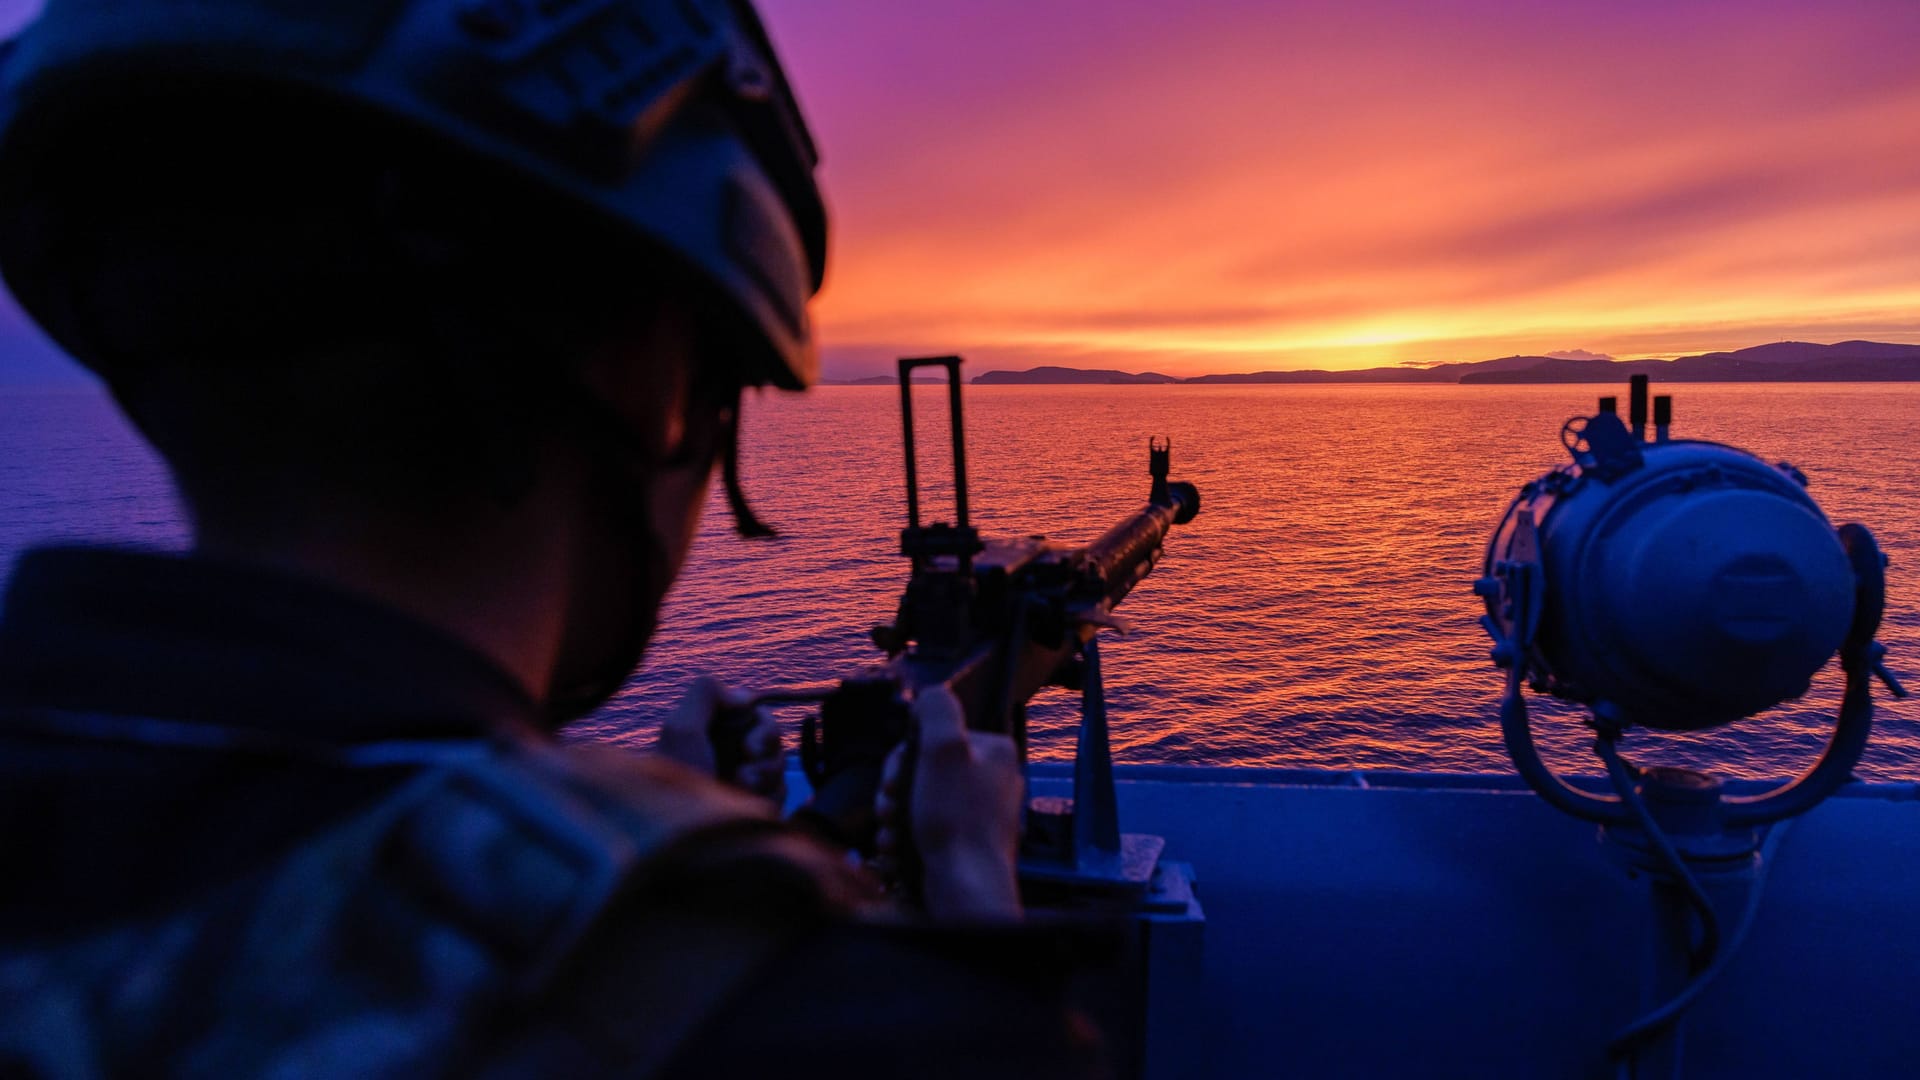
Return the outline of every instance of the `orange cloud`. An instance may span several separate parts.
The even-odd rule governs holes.
[[[1173,8],[1140,0],[891,4],[873,0],[777,0],[767,12],[821,136],[840,241],[822,311],[832,365],[849,374],[890,350],[971,350],[1001,363],[1077,361],[1184,372],[1464,359],[1577,346],[1628,356],[1735,347],[1784,336],[1920,338],[1920,69],[1895,42],[1920,41],[1920,5],[1893,3],[1671,5],[1618,1],[1545,5],[1497,2],[1289,4],[1199,0]]]

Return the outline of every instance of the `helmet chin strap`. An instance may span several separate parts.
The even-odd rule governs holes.
[[[734,519],[736,535],[746,539],[776,539],[779,534],[759,518],[750,506],[743,489],[739,469],[739,434],[741,419],[740,403],[737,396],[723,434],[721,447],[722,481],[729,509]]]

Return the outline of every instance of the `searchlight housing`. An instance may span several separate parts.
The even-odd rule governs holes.
[[[1482,624],[1495,642],[1491,657],[1509,676],[1501,713],[1507,747],[1523,777],[1550,802],[1576,816],[1618,825],[1630,816],[1620,800],[1573,788],[1548,771],[1535,748],[1522,687],[1589,707],[1594,730],[1615,739],[1634,726],[1670,731],[1702,730],[1734,723],[1807,693],[1813,679],[1837,653],[1848,683],[1833,739],[1819,765],[1795,783],[1759,797],[1726,800],[1725,825],[1751,825],[1804,811],[1847,781],[1865,746],[1871,723],[1870,675],[1878,673],[1899,697],[1905,694],[1881,662],[1885,650],[1874,641],[1885,604],[1884,559],[1870,531],[1856,524],[1834,528],[1810,494],[1802,472],[1724,444],[1671,438],[1672,398],[1654,398],[1649,438],[1649,382],[1634,375],[1628,420],[1621,421],[1615,398],[1603,398],[1595,415],[1569,420],[1561,434],[1572,461],[1523,486],[1494,533],[1475,591],[1486,604]]]
[[[1904,698],[1875,638],[1884,612],[1886,559],[1864,525],[1831,526],[1798,470],[1719,443],[1672,439],[1672,399],[1654,398],[1649,439],[1648,379],[1634,375],[1628,421],[1619,419],[1616,398],[1602,398],[1596,415],[1571,419],[1561,431],[1571,462],[1522,487],[1493,535],[1475,592],[1483,599],[1493,661],[1507,673],[1500,718],[1507,750],[1520,774],[1543,799],[1569,815],[1601,823],[1600,837],[1647,880],[1653,923],[1667,947],[1649,950],[1641,1013],[1612,1037],[1606,1049],[1618,1075],[1681,1076],[1685,1052],[1683,1017],[1730,963],[1753,924],[1766,874],[1792,821],[1849,782],[1871,736],[1873,677]],[[1801,777],[1758,795],[1728,796],[1718,778],[1695,769],[1635,765],[1620,755],[1619,742],[1635,726],[1685,733],[1732,724],[1802,695],[1837,653],[1846,688],[1832,734],[1819,760]],[[1573,786],[1547,768],[1535,744],[1525,689],[1584,705],[1611,793]],[[1738,919],[1730,921],[1702,882],[1746,890]]]

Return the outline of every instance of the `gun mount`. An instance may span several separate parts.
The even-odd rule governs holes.
[[[1168,531],[1199,514],[1199,492],[1189,483],[1170,481],[1171,441],[1149,439],[1150,492],[1145,506],[1082,548],[1035,538],[984,542],[970,520],[959,357],[900,360],[908,523],[901,535],[901,552],[910,562],[910,575],[894,619],[871,632],[886,661],[833,685],[800,694],[768,694],[762,700],[818,700],[821,708],[802,728],[801,761],[816,794],[802,815],[841,845],[868,852],[874,833],[873,804],[886,758],[898,745],[914,746],[909,703],[921,692],[944,685],[960,700],[972,729],[1010,735],[1026,757],[1026,703],[1044,687],[1062,686],[1082,691],[1073,799],[1035,799],[1029,810],[1021,874],[1028,887],[1137,896],[1148,890],[1162,845],[1160,838],[1124,835],[1119,830],[1096,634],[1117,625],[1112,611],[1153,571]],[[911,396],[914,370],[944,368],[953,436],[954,520],[929,522],[923,514]]]

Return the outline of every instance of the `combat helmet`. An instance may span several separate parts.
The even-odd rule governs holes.
[[[81,362],[97,366],[85,319],[62,294],[58,231],[36,228],[20,204],[37,168],[68,139],[113,140],[115,130],[63,130],[64,106],[89,96],[134,94],[181,78],[284,87],[373,113],[498,167],[602,218],[610,228],[683,263],[749,321],[767,350],[744,380],[800,389],[815,381],[818,359],[806,304],[823,283],[827,220],[814,176],[817,152],[763,27],[746,0],[49,0],[41,17],[0,51],[0,267],[21,304],[49,334]]]

